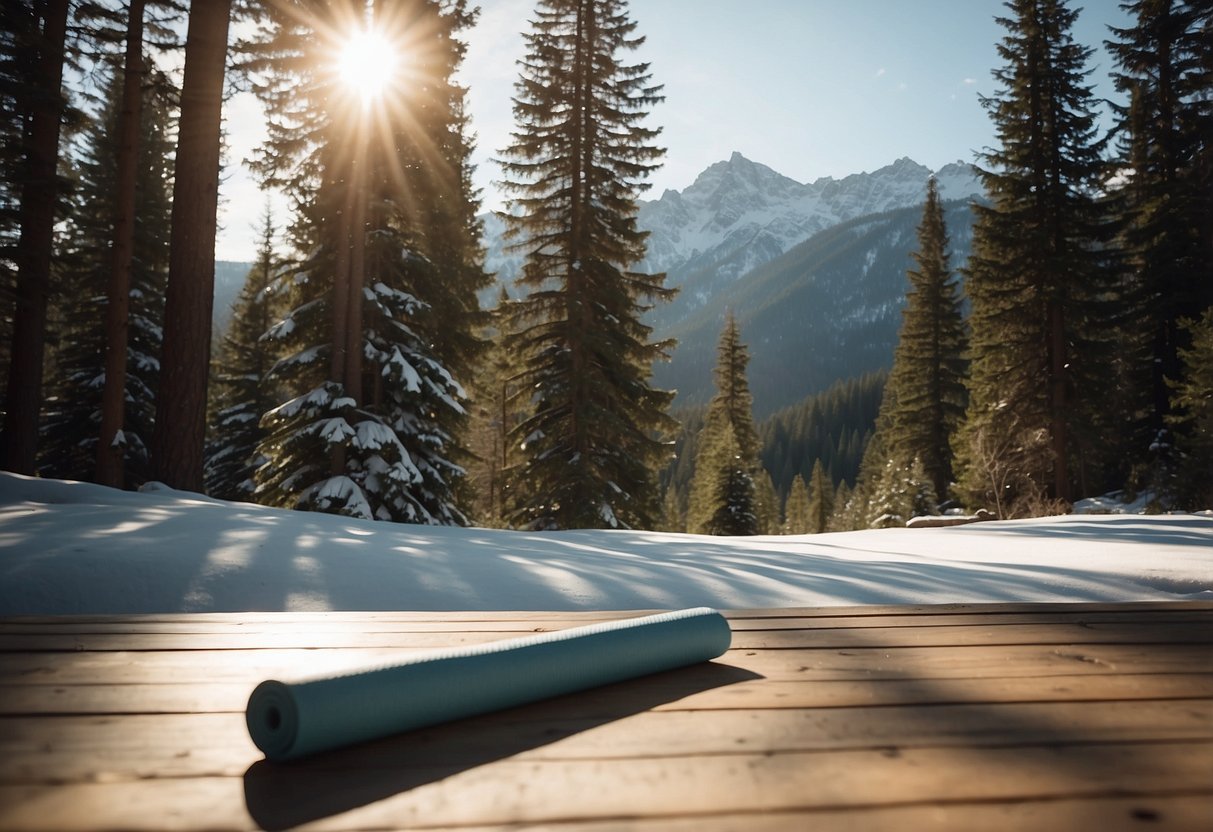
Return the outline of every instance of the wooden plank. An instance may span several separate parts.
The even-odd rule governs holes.
[[[52,624],[76,627],[89,623],[162,622],[231,624],[235,619],[245,624],[260,622],[332,625],[347,622],[433,622],[442,624],[472,622],[566,622],[573,625],[601,620],[616,620],[668,611],[654,609],[606,611],[362,611],[181,613],[55,616],[0,616],[0,624]],[[724,610],[724,614],[731,619],[830,618],[849,617],[878,619],[882,617],[972,615],[1062,614],[1178,612],[1213,612],[1213,601],[1194,600],[1109,603],[977,603],[885,606],[871,605],[800,608],[775,608]]]
[[[200,826],[251,829],[258,825],[279,828],[316,820],[316,829],[509,824],[711,816],[724,814],[946,805],[981,802],[1178,797],[1208,798],[1213,780],[1213,745],[1182,742],[1015,748],[963,748],[789,753],[615,760],[555,761],[503,759],[469,768],[349,769],[331,757],[326,763],[289,766],[253,765],[244,776],[76,783],[59,786],[0,786],[0,828],[13,829],[85,830],[108,826],[130,829],[188,829]]]
[[[1079,624],[1023,624],[1015,627],[977,625],[942,627],[903,626],[872,631],[867,629],[806,629],[734,632],[734,649],[786,649],[797,648],[840,649],[878,645],[883,647],[1032,644],[1213,644],[1213,617],[1201,622],[1086,622]],[[0,634],[0,652],[190,651],[195,650],[392,648],[423,649],[482,644],[502,640],[506,634],[491,632],[366,633],[342,629],[314,629],[273,632],[96,634],[86,633],[42,634]],[[530,635],[535,631],[529,630],[516,636]]]
[[[1141,701],[1213,697],[1213,673],[1176,673],[1168,674],[1060,675],[1046,677],[951,679],[908,679],[784,681],[765,679],[738,682],[686,695],[669,703],[656,705],[655,710],[820,708],[883,705],[1075,701]],[[166,713],[206,713],[243,712],[254,683],[248,682],[224,683],[116,685],[100,684],[57,685],[35,684],[0,685],[0,715]],[[578,694],[589,708],[619,695],[613,687]],[[631,683],[657,690],[684,684],[662,675]],[[684,678],[698,671],[686,669],[675,672]]]
[[[943,748],[1056,747],[1113,743],[1203,740],[1213,745],[1213,701],[1004,704],[823,709],[642,712],[616,718],[587,714],[575,697],[540,706],[529,706],[405,735],[350,750],[340,764],[351,769],[469,765],[497,752],[515,761],[569,761],[721,756],[746,752],[771,753]],[[115,780],[167,777],[239,776],[262,755],[252,746],[241,714],[86,717],[0,718],[0,784],[23,784],[89,782],[100,772]]]
[[[1213,813],[1213,799],[1204,796],[1182,797],[1064,799],[1029,802],[956,803],[836,810],[809,810],[798,812],[767,812],[672,818],[631,818],[601,821],[460,827],[461,832],[619,832],[622,828],[637,832],[713,832],[717,830],[744,830],[748,832],[787,832],[793,830],[864,832],[903,832],[927,829],[937,832],[1021,832],[1028,829],[1057,830],[1099,830],[1109,832],[1147,828],[1208,832],[1208,819]]]
[[[845,649],[731,650],[716,662],[750,671],[773,680],[845,679],[1025,677],[1053,674],[1166,673],[1206,672],[1213,668],[1213,652],[1203,645],[1089,644],[1075,645],[946,646],[942,647],[853,647]],[[0,654],[0,684],[147,684],[171,680],[178,683],[251,682],[274,676],[290,677],[368,668],[428,653],[423,650],[358,649],[330,650],[234,650],[228,651],[21,653]]]
[[[333,612],[324,622],[300,622],[287,612],[269,620],[262,614],[250,619],[244,614],[229,614],[217,620],[214,616],[200,616],[200,620],[163,620],[154,616],[130,616],[101,621],[81,620],[71,616],[40,620],[0,620],[0,634],[135,634],[140,633],[229,634],[298,632],[301,625],[362,633],[450,633],[483,632],[518,634],[549,631],[622,619],[607,617],[556,619],[534,619],[520,614],[516,619],[475,620],[470,621],[450,620],[391,619],[384,614],[361,619],[357,614]],[[1088,611],[1083,604],[1067,611],[966,613],[842,616],[819,614],[799,616],[728,617],[734,632],[760,630],[885,628],[892,627],[1019,626],[1025,624],[1141,623],[1188,623],[1213,627],[1213,611],[1203,609],[1127,610]]]
[[[1050,602],[1016,603],[990,602],[942,604],[825,606],[806,608],[789,608],[785,607],[729,610],[724,613],[731,618],[759,618],[855,616],[876,617],[914,615],[912,616],[981,615],[1104,612],[1149,612],[1179,610],[1213,611],[1213,601],[1178,600],[1174,601],[1144,601],[1105,603],[1093,602]]]

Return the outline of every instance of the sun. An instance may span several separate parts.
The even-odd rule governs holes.
[[[397,49],[382,34],[374,30],[363,30],[355,33],[346,41],[339,54],[337,62],[338,75],[345,84],[360,95],[364,103],[379,98],[390,84],[398,61]]]

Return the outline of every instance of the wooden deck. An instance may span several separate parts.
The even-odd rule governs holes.
[[[873,607],[735,612],[733,650],[714,662],[280,765],[267,764],[249,740],[242,716],[249,691],[263,677],[369,664],[407,651],[483,641],[633,615],[549,613],[403,613],[217,614],[0,620],[0,830],[280,829],[309,823],[318,829],[464,828],[576,830],[809,830],[1192,829],[1213,829],[1213,603]]]

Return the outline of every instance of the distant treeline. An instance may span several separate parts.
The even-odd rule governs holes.
[[[835,487],[844,481],[851,485],[855,483],[864,450],[873,432],[888,374],[888,370],[879,370],[855,378],[838,381],[822,393],[809,396],[797,404],[779,411],[759,425],[759,432],[762,448],[760,455],[763,466],[770,474],[781,500],[786,498],[794,478],[798,473],[808,482],[815,461],[819,459]]]
[[[808,482],[815,461],[819,459],[836,488],[843,481],[851,485],[855,483],[865,447],[872,436],[888,374],[888,370],[879,370],[856,378],[840,380],[824,391],[806,397],[799,403],[780,410],[758,425],[761,465],[770,475],[781,504],[786,500],[794,478],[798,473]],[[697,437],[703,426],[706,405],[682,409],[672,414],[682,425],[674,446],[674,457],[662,476],[662,488],[673,487],[684,506],[694,471]]]

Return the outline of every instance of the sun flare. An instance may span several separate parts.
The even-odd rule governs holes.
[[[360,95],[364,102],[375,99],[382,95],[392,79],[398,59],[396,48],[381,34],[373,30],[363,30],[352,35],[342,48],[338,58],[337,67],[341,80]]]

